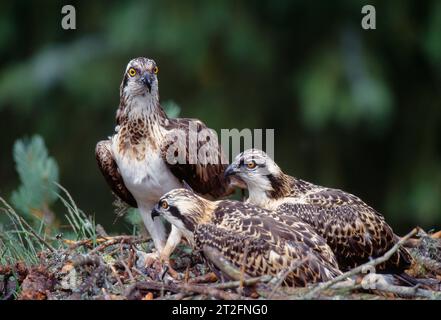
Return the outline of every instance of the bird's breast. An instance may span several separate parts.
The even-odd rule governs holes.
[[[159,150],[154,146],[145,141],[137,145],[131,145],[126,148],[121,148],[122,139],[117,134],[114,138],[112,145],[115,159],[126,186],[138,202],[156,202],[165,193],[173,189],[181,187],[181,183],[171,172],[162,158]]]

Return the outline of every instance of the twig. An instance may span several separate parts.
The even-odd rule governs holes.
[[[185,292],[202,294],[213,297],[217,299],[228,300],[240,300],[244,298],[240,295],[236,294],[227,292],[214,287],[212,287],[205,285],[201,285],[181,284],[183,285],[179,285],[180,289]]]
[[[187,295],[184,293],[176,293],[178,294],[166,295],[165,296],[155,299],[158,300],[180,300],[184,299]]]
[[[352,276],[360,273],[364,271],[369,266],[375,266],[384,262],[388,260],[401,246],[404,243],[411,237],[415,235],[419,229],[415,228],[409,233],[403,237],[389,250],[382,256],[372,260],[353,269],[334,278],[333,279],[318,285],[309,291],[304,297],[306,299],[312,299],[320,292],[327,289],[336,283],[346,279]]]
[[[54,247],[47,242],[39,235],[35,232],[31,226],[27,223],[25,219],[19,216],[19,218],[23,224],[25,224],[28,229],[31,233],[33,235],[45,246],[52,252],[55,252],[56,250]]]
[[[409,298],[420,297],[424,298],[437,299],[441,299],[441,292],[432,291],[432,290],[421,289],[417,286],[411,287],[399,286],[392,284],[388,283],[382,275],[374,274],[370,274],[366,277],[372,277],[372,284],[373,290],[386,293],[390,293],[398,295],[402,297]],[[344,283],[342,282],[334,284],[331,289],[335,290],[346,289],[344,290],[350,289],[350,290],[362,288],[362,285],[353,280],[351,280]]]
[[[69,245],[68,250],[73,250],[81,246],[92,246],[93,244],[93,240],[91,239],[87,239],[76,241],[68,239],[63,239],[63,243]],[[102,238],[97,238],[96,241],[96,243],[102,243],[106,241],[108,241],[108,239]]]
[[[140,237],[130,236],[122,235],[124,236],[104,237],[99,237],[94,241],[98,244],[102,244],[107,242],[108,241],[115,241],[115,243],[121,242],[122,241],[126,241],[132,243],[132,244],[147,241],[147,239]],[[73,250],[81,246],[89,246],[93,245],[94,240],[92,239],[87,239],[76,241],[68,239],[63,239],[63,242],[69,246],[68,250]]]
[[[273,277],[269,275],[264,275],[264,276],[252,278],[244,279],[241,282],[240,280],[221,283],[212,285],[212,287],[219,289],[231,289],[239,287],[242,283],[243,286],[250,286],[254,285],[258,283],[265,283],[270,281],[274,278]]]
[[[54,247],[44,240],[41,236],[36,233],[33,229],[27,222],[27,221],[17,214],[11,206],[1,197],[0,196],[0,201],[6,206],[8,211],[23,225],[24,224],[27,228],[30,233],[39,241],[45,246],[52,252],[55,252],[56,250]]]
[[[211,261],[214,265],[230,278],[234,280],[241,280],[241,278],[245,278],[242,275],[242,274],[238,268],[234,266],[223,257],[219,252],[219,251],[211,247],[207,246],[203,246],[202,250],[207,259]]]
[[[116,236],[118,237],[113,237],[109,239],[107,239],[107,241],[98,246],[89,252],[89,254],[92,254],[103,250],[108,247],[118,243],[132,243],[140,241],[144,241],[144,239],[137,239],[133,240],[134,237],[132,236]]]
[[[218,280],[216,275],[212,272],[209,272],[201,276],[192,278],[187,281],[188,283],[195,284],[201,283],[214,282]]]
[[[147,281],[139,282],[130,287],[125,295],[128,297],[132,296],[134,290],[143,290],[168,291],[176,293],[182,293],[193,294],[193,293],[205,295],[213,297],[217,299],[231,300],[244,299],[240,295],[223,291],[223,290],[236,288],[240,286],[241,284],[245,286],[251,286],[260,283],[268,282],[274,277],[267,275],[266,276],[244,279],[242,282],[239,280],[224,283],[209,285],[200,285],[188,283],[175,283],[167,284],[155,281]]]
[[[126,263],[121,259],[119,262],[123,265],[126,271],[129,276],[130,279],[133,283],[135,280],[135,278],[134,278],[132,273]]]
[[[276,278],[277,281],[267,299],[271,299],[274,295],[277,290],[282,284],[285,280],[288,275],[296,269],[302,265],[309,259],[309,255],[303,259],[299,261],[293,261],[291,264],[289,268],[282,273],[277,277]]]
[[[418,286],[414,287],[408,287],[400,286],[389,284],[385,281],[375,282],[375,290],[396,294],[400,296],[409,298],[414,297],[422,297],[432,299],[441,299],[441,292],[438,292],[430,290],[422,289],[418,288]]]
[[[144,278],[147,278],[147,275],[143,273],[138,269],[134,266],[133,265],[132,270],[140,276]]]
[[[126,271],[129,276],[131,281],[134,282],[135,280],[131,271],[128,265],[124,262],[124,258],[122,257],[119,262],[123,265]],[[120,247],[121,255],[123,255],[123,249],[121,245]]]
[[[120,277],[115,268],[111,263],[109,266],[117,281],[121,288],[124,288],[124,286],[120,278]]]
[[[179,284],[166,284],[161,282],[151,281],[143,281],[135,284],[128,289],[126,295],[129,299],[133,296],[133,292],[137,290],[147,290],[164,291],[168,291],[176,293],[181,293],[192,294],[194,293],[201,294],[213,297],[217,299],[228,300],[237,300],[242,297],[236,294],[226,292],[213,287],[209,287],[205,285]]]
[[[190,273],[189,269],[190,271],[190,268],[188,264],[184,273],[184,279],[183,279],[185,283],[188,283],[189,281]]]

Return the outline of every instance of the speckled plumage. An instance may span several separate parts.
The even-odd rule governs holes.
[[[298,264],[287,276],[284,284],[294,286],[304,286],[309,283],[319,282],[328,280],[340,274],[335,257],[325,240],[314,231],[311,227],[292,216],[283,216],[251,204],[231,200],[211,201],[201,198],[191,191],[184,189],[176,189],[164,195],[154,209],[154,213],[162,216],[181,230],[182,234],[186,237],[195,249],[200,251],[210,266],[215,272],[228,279],[229,277],[213,264],[209,257],[204,254],[204,248],[209,247],[230,264],[239,270],[242,268],[247,275],[254,277],[268,274],[275,276]]]
[[[255,149],[250,149],[239,155],[227,170],[230,175],[238,175],[248,185],[249,193],[249,202],[270,210],[274,210],[281,214],[288,214],[297,217],[314,228],[327,242],[334,252],[342,270],[346,270],[382,255],[396,243],[398,238],[393,232],[392,228],[386,223],[384,217],[357,197],[344,191],[320,186],[292,177],[284,173],[271,158],[262,151]],[[405,248],[401,248],[387,262],[376,267],[378,271],[386,270],[393,272],[401,272],[410,265],[411,257]],[[252,170],[245,165],[253,160],[257,164]]]
[[[120,88],[120,102],[116,115],[116,123],[115,134],[107,140],[98,142],[96,149],[96,156],[98,165],[106,180],[115,194],[130,205],[139,208],[143,221],[154,241],[156,248],[166,259],[180,241],[180,234],[172,228],[172,236],[166,238],[165,229],[162,222],[151,220],[151,209],[158,200],[165,192],[181,187],[184,180],[198,193],[212,197],[219,197],[228,194],[234,190],[228,179],[222,174],[226,167],[225,162],[187,164],[189,163],[172,163],[167,160],[167,150],[172,142],[171,138],[177,133],[187,132],[192,124],[196,126],[198,132],[207,128],[201,121],[190,119],[169,119],[159,104],[159,92],[157,74],[158,69],[155,61],[142,57],[131,60],[127,65]],[[210,145],[208,149],[220,159],[222,156],[219,145]],[[184,144],[184,150],[188,161],[189,154],[188,150]],[[197,142],[198,150],[203,143]]]

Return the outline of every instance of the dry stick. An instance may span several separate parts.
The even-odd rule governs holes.
[[[379,279],[372,284],[376,285],[374,290],[387,293],[391,293],[399,295],[402,297],[408,298],[419,297],[435,299],[441,299],[441,292],[432,291],[418,288],[418,285],[414,287],[407,287],[390,284],[383,278],[380,276],[382,278],[377,278]],[[363,288],[361,284],[357,284],[355,280],[351,280],[346,283],[341,282],[333,285],[331,288],[336,289],[350,290]],[[376,274],[371,274],[374,276]]]
[[[189,272],[189,266],[188,264],[184,273],[184,279],[183,279],[185,283],[188,283],[189,281],[190,273],[189,275],[190,270]]]
[[[57,250],[53,247],[41,237],[41,236],[37,234],[27,222],[21,217],[19,217],[19,218],[23,224],[25,224],[27,228],[28,228],[32,235],[33,235],[45,246],[52,252],[54,252]]]
[[[412,287],[407,287],[388,284],[387,281],[375,282],[375,290],[396,294],[400,296],[409,298],[412,297],[421,297],[433,299],[441,299],[441,292],[437,292],[429,290],[423,289],[418,288],[418,286]]]
[[[124,288],[124,285],[121,280],[115,268],[111,263],[109,266],[117,281],[121,288]]]
[[[122,257],[120,260],[121,263],[124,267],[129,276],[131,281],[134,282],[135,282],[135,280],[131,271],[130,270],[129,266],[124,262],[124,258]],[[123,249],[121,244],[120,249],[121,255],[123,255]]]
[[[178,294],[174,294],[165,296],[155,299],[156,300],[181,300],[187,296],[185,293],[176,293]]]
[[[277,277],[277,281],[273,289],[268,297],[269,301],[272,298],[277,290],[282,284],[285,280],[288,275],[296,269],[302,265],[309,259],[309,255],[303,259],[299,261],[294,261],[296,262],[291,263],[290,267]]]
[[[178,284],[165,284],[160,282],[152,281],[142,281],[144,282],[139,282],[129,288],[126,296],[130,296],[133,291],[137,289],[146,290],[154,290],[162,292],[165,291],[170,291],[176,293],[187,293],[193,294],[195,293],[213,297],[217,299],[230,300],[237,300],[241,298],[238,294],[229,293],[218,289],[218,288],[211,287],[204,285]]]
[[[96,239],[96,243],[100,244],[101,243],[105,244],[109,241],[115,241],[115,243],[125,240],[133,244],[133,243],[137,243],[142,242],[147,240],[141,237],[131,236],[122,235],[124,236],[105,237],[101,237]],[[78,248],[76,247],[87,245],[91,245],[93,241],[92,239],[87,239],[76,241],[71,240],[67,239],[63,239],[64,243],[69,245],[69,246],[68,250],[72,250]]]
[[[93,254],[97,252],[101,251],[108,247],[121,242],[124,241],[128,240],[128,238],[121,238],[117,237],[119,238],[114,238],[105,242],[102,244],[98,246],[89,252],[89,254]]]
[[[245,274],[242,270],[240,271],[223,257],[217,250],[207,246],[203,246],[203,251],[204,255],[218,268],[230,278],[237,281],[227,282],[212,286],[212,287],[216,288],[229,289],[246,286],[250,286],[258,283],[259,282],[269,282],[273,277],[268,275],[260,277],[251,278]],[[245,250],[248,251],[248,249]]]
[[[138,269],[134,266],[132,268],[133,272],[134,271],[139,275],[143,277],[144,278],[148,278],[146,277],[148,276],[143,273]]]
[[[204,285],[198,285],[184,284],[178,286],[185,292],[197,293],[202,294],[213,297],[217,299],[228,300],[240,300],[244,298],[241,295],[227,292],[213,287],[214,288]]]
[[[410,233],[403,237],[389,250],[382,256],[372,260],[338,276],[333,279],[318,285],[309,291],[304,297],[306,299],[311,299],[317,295],[320,292],[345,279],[362,272],[369,266],[376,266],[388,260],[401,246],[404,243],[411,237],[415,235],[418,231],[418,228],[414,228]]]
[[[136,248],[135,247],[132,242],[132,244],[130,244],[129,255],[128,260],[128,264],[129,268],[132,268],[136,262],[135,256],[135,252]]]
[[[239,281],[233,281],[227,282],[211,285],[213,288],[222,289],[231,289],[239,287],[242,283],[243,286],[250,286],[254,285],[258,283],[263,283],[270,282],[273,278],[272,276],[268,275],[263,275],[265,276],[257,277],[253,278],[243,279],[243,281],[237,280]]]
[[[234,281],[210,285],[194,285],[189,283],[185,284],[165,284],[161,282],[153,281],[144,281],[136,283],[129,288],[126,295],[128,296],[136,289],[150,290],[163,291],[169,291],[180,294],[182,290],[186,293],[194,293],[212,296],[219,299],[244,299],[237,294],[229,293],[221,290],[238,288],[241,284],[241,280]],[[269,275],[265,275],[260,277],[244,279],[242,283],[245,286],[251,286],[260,283],[270,282],[273,277]]]
[[[90,245],[88,246],[92,245],[93,240],[91,239],[87,239],[76,241],[68,239],[63,239],[63,243],[69,245],[68,250],[73,250],[81,246]],[[110,239],[102,238],[97,238],[96,241],[96,243],[102,243],[107,241]]]
[[[129,277],[132,282],[135,282],[135,278],[134,278],[132,273],[129,268],[127,264],[121,259],[119,262],[123,265],[126,271],[129,276]]]
[[[215,249],[208,246],[204,245],[202,250],[206,258],[211,261],[214,265],[224,273],[230,278],[236,280],[240,280],[241,278],[241,272],[221,255],[218,250]]]
[[[218,280],[216,275],[214,272],[210,272],[200,276],[189,279],[188,280],[187,282],[193,284],[204,283],[211,282],[215,282]]]
[[[68,239],[64,239],[62,240],[65,244],[69,245],[68,250],[73,250],[81,246],[86,245],[88,245],[92,242],[90,241],[92,240],[88,239],[77,241],[72,240]],[[98,238],[97,241],[98,243]]]

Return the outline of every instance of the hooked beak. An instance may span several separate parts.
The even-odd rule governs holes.
[[[238,172],[237,168],[234,164],[230,164],[227,168],[224,173],[224,177],[232,176],[236,174]]]
[[[144,74],[141,79],[141,81],[148,89],[150,93],[153,82],[153,75],[147,72],[147,73]]]
[[[161,216],[160,215],[161,213],[159,211],[156,205],[152,210],[151,215],[153,220],[155,217]]]

